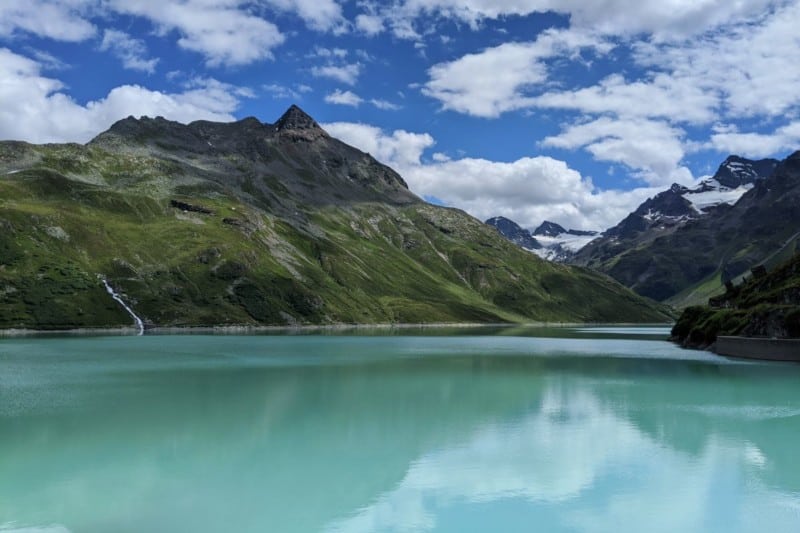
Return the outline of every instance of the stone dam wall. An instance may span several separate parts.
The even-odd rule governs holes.
[[[717,338],[714,350],[718,355],[755,359],[800,362],[800,339],[783,339],[725,336],[721,336]]]

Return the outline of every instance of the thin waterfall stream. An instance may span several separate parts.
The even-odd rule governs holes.
[[[131,307],[126,304],[119,294],[114,291],[105,278],[101,277],[101,279],[109,295],[123,307],[131,316],[134,320],[136,324],[138,331],[138,335],[144,335],[144,324],[140,317],[133,311]]]

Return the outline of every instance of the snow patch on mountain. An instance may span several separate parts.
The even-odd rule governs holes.
[[[542,248],[531,251],[540,257],[549,261],[562,262],[566,262],[577,252],[585,246],[591,241],[597,238],[598,234],[587,234],[577,235],[568,232],[564,232],[554,236],[546,236],[540,235],[536,237],[537,241],[542,245]]]
[[[733,205],[749,190],[755,186],[751,183],[747,183],[734,189],[722,186],[715,180],[711,179],[703,182],[700,187],[693,189],[682,196],[691,203],[693,208],[700,214],[704,213],[708,209],[723,204]]]
[[[567,233],[563,233],[553,237],[538,236],[537,239],[543,246],[542,252],[547,248],[553,248],[558,245],[567,250],[572,252],[576,252],[598,236],[596,235],[575,235]]]

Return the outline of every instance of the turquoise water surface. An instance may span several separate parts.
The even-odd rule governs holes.
[[[0,339],[0,531],[51,532],[522,532],[541,531],[632,532],[800,532],[800,365],[732,361],[704,352],[682,350],[662,340],[668,330],[656,328],[581,328],[556,330],[515,330],[407,331],[402,335],[321,335],[88,337]]]

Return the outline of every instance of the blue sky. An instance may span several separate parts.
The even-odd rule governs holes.
[[[574,228],[603,229],[618,222],[644,199],[674,182],[689,184],[712,172],[729,153],[752,157],[784,157],[800,147],[800,0],[608,0],[601,3],[579,0],[111,0],[5,0],[0,3],[0,138],[39,142],[87,141],[125,116],[158,115],[185,122],[197,119],[230,120],[251,116],[273,123],[290,104],[297,103],[337,136],[396,168],[416,193],[464,209],[480,219],[502,214],[532,228],[546,218]]]

